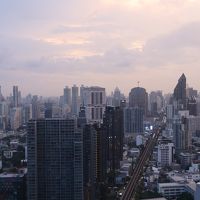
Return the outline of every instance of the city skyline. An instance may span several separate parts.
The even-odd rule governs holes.
[[[110,92],[117,86],[127,95],[131,88],[137,87],[137,81],[141,81],[141,87],[145,88],[149,91],[161,89],[166,93],[171,92],[174,84],[179,76],[184,72],[188,78],[189,84],[199,90],[200,86],[197,73],[200,62],[198,54],[199,50],[200,14],[199,15],[200,2],[196,0],[178,0],[174,1],[148,0],[100,0],[94,1],[88,0],[82,1],[78,0],[65,2],[64,0],[59,1],[59,5],[55,0],[34,1],[30,0],[29,1],[21,0],[17,2],[0,0],[0,23],[1,27],[0,36],[0,68],[2,92],[7,95],[10,93],[10,88],[14,85],[18,85],[25,94],[32,90],[34,94],[43,94],[46,96],[54,96],[59,95],[65,85],[82,84],[90,86],[97,85],[104,87]]]
[[[41,90],[40,91],[36,91],[37,93],[32,92],[35,90],[30,90],[28,89],[24,91],[23,92],[24,86],[25,85],[17,85],[15,84],[10,86],[6,85],[0,85],[0,90],[1,94],[5,97],[12,96],[13,90],[14,87],[18,87],[21,89],[20,93],[22,93],[22,97],[24,97],[30,94],[44,97],[60,97],[61,94],[62,96],[64,91],[67,87],[71,92],[69,93],[72,93],[71,89],[75,86],[79,87],[78,88],[78,95],[80,96],[81,91],[81,87],[87,87],[85,88],[96,87],[105,88],[106,96],[114,95],[115,90],[118,89],[121,93],[121,94],[125,95],[126,98],[128,98],[129,94],[130,93],[132,89],[139,87],[139,88],[143,88],[148,91],[147,92],[149,95],[151,92],[158,91],[162,91],[163,95],[173,94],[173,88],[170,89],[172,90],[166,91],[162,90],[162,88],[154,89],[153,88],[149,90],[147,88],[149,87],[144,87],[138,80],[136,84],[130,88],[127,88],[127,90],[123,90],[123,89],[117,86],[115,86],[112,88],[110,88],[102,87],[98,85],[87,85],[79,84],[81,85],[74,84],[70,85],[66,85],[59,88],[57,88],[57,92],[56,94],[52,94],[52,93],[46,95],[40,92]],[[193,88],[197,90],[199,89],[195,88],[187,82],[186,87],[187,88]],[[186,75],[187,79],[189,78]],[[174,85],[176,83],[175,81]]]

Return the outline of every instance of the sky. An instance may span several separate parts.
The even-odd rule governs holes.
[[[189,85],[194,88],[200,90],[199,72],[200,68],[200,0],[58,0],[0,0],[0,82],[3,94],[8,95],[12,90],[12,85],[18,85],[24,95],[29,93],[47,96],[61,95],[66,85],[71,86],[76,83],[79,87],[82,84],[89,86],[101,86],[106,88],[108,93],[112,91],[117,86],[127,95],[132,87],[136,87],[139,80],[140,86],[146,88],[148,92],[155,90],[163,90],[165,93],[172,92],[181,74],[185,73]]]

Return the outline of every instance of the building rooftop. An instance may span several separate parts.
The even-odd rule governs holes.
[[[167,200],[167,199],[163,197],[161,198],[157,198],[145,199],[146,200]]]
[[[0,175],[0,179],[3,178],[11,178],[24,177],[24,174],[23,173],[21,174],[7,173],[1,173]]]

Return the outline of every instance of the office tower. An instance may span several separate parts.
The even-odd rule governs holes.
[[[171,135],[172,137],[173,131],[173,127],[174,113],[174,106],[172,105],[167,105],[166,108],[166,118],[167,116],[166,123],[166,129],[168,133],[169,138]]]
[[[148,95],[145,89],[140,87],[135,87],[137,88],[133,88],[129,94],[129,107],[138,107],[143,109],[144,111],[144,116],[147,116],[148,110]]]
[[[80,90],[80,103],[83,107],[84,105],[84,89],[86,88],[88,88],[83,85],[81,85]]]
[[[186,91],[187,98],[193,98],[191,97],[195,98],[193,97],[197,98],[198,96],[198,91],[193,89],[194,88],[187,88]]]
[[[51,102],[47,102],[44,104],[45,110],[45,118],[52,118],[53,114],[53,104]]]
[[[196,184],[196,190],[194,196],[194,200],[199,200],[200,192],[200,182]]]
[[[143,133],[144,131],[144,110],[142,108],[136,107],[126,107],[128,108],[124,108],[124,130],[125,134],[129,134],[134,136],[136,137],[138,135]]]
[[[197,116],[197,102],[195,98],[196,97],[190,97],[192,98],[188,98],[187,101],[187,109],[189,110],[189,114],[195,116]]]
[[[177,84],[174,90],[173,97],[174,99],[177,103],[177,109],[180,110],[186,110],[186,106],[187,108],[186,103],[186,78],[184,74],[182,74],[182,75],[179,79]]]
[[[159,112],[161,112],[162,109],[164,105],[164,99],[162,93],[162,91],[152,91],[149,95],[150,112],[152,116],[157,116]]]
[[[97,174],[97,180],[100,184],[100,182],[105,182],[105,181],[107,177],[108,161],[108,144],[107,133],[103,126],[99,126],[99,124],[94,124],[94,127],[96,131],[97,137],[97,170],[96,168]]]
[[[160,143],[158,146],[158,166],[161,167],[171,166],[173,162],[174,158],[175,148],[173,143]]]
[[[7,103],[5,101],[1,101],[3,102],[0,102],[0,130],[5,130],[7,128],[8,124],[8,109],[9,111]]]
[[[71,106],[71,90],[67,85],[64,89],[63,102],[64,106],[65,105]]]
[[[16,130],[22,126],[22,109],[19,107],[15,107],[11,109],[10,118],[10,125],[12,130]]]
[[[122,100],[121,95],[121,93],[118,87],[116,87],[113,94],[113,104],[112,105],[116,107],[119,106],[120,106],[120,101]]]
[[[18,86],[13,86],[13,107],[18,107],[19,104],[18,99],[19,101],[19,97],[18,94],[19,96]]]
[[[82,106],[80,108],[79,115],[77,119],[77,123],[78,127],[83,128],[87,123],[86,115],[85,108],[86,107]]]
[[[86,200],[95,200],[95,194],[97,175],[97,133],[93,125],[85,125],[83,129],[83,166],[84,194]]]
[[[40,119],[45,118],[45,106],[41,98],[39,99],[37,95],[34,95],[32,99],[32,119]]]
[[[78,106],[79,108],[78,101],[78,88],[75,84],[72,88],[72,114],[74,115],[78,115]]]
[[[0,176],[0,199],[3,200],[27,200],[26,191],[26,174],[23,172],[19,172],[21,173],[1,173]]]
[[[123,114],[123,110],[119,107],[114,107],[108,106],[110,107],[106,107],[106,108],[103,120],[103,126],[104,130],[106,133],[108,141],[108,159],[109,167],[111,171],[115,172],[116,169],[119,169],[120,165],[120,162],[123,158],[123,145],[124,131]]]
[[[200,117],[191,116],[189,115],[189,111],[180,111],[177,113],[179,114],[174,117],[173,128],[174,138],[173,138],[176,149],[180,151],[185,150],[190,150],[192,145],[192,135],[196,133],[197,130],[200,130]]]
[[[28,127],[27,145],[28,149],[28,180],[27,184],[28,188],[28,200],[48,200],[52,199],[57,200],[83,200],[83,161],[82,140],[82,136],[81,132],[76,129],[76,125],[75,120],[71,119],[43,119],[39,120],[34,120],[29,122]]]
[[[180,111],[177,113],[179,114],[174,117],[173,126],[173,141],[175,145],[177,152],[177,153],[182,150],[187,150],[189,149],[189,145],[188,142],[189,142],[188,138],[188,134],[185,127],[186,127],[186,118],[189,117],[189,111]]]
[[[106,102],[105,92],[105,88],[103,88],[95,86],[96,87],[89,87],[84,89],[83,91],[84,101],[84,105],[86,109],[86,117],[88,122],[102,122],[103,120],[103,114],[105,110]]]
[[[32,119],[32,105],[28,103],[24,105],[23,108],[23,123],[26,124],[27,124],[30,119]]]
[[[0,102],[4,100],[4,98],[2,94],[1,87],[0,85]]]

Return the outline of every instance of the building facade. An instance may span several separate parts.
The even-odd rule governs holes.
[[[28,143],[27,141],[28,152],[28,200],[72,200],[70,199],[79,200],[83,200],[83,166],[82,137],[81,132],[76,130],[76,125],[75,120],[69,119],[42,119],[40,120],[34,120],[29,122],[28,127]]]

